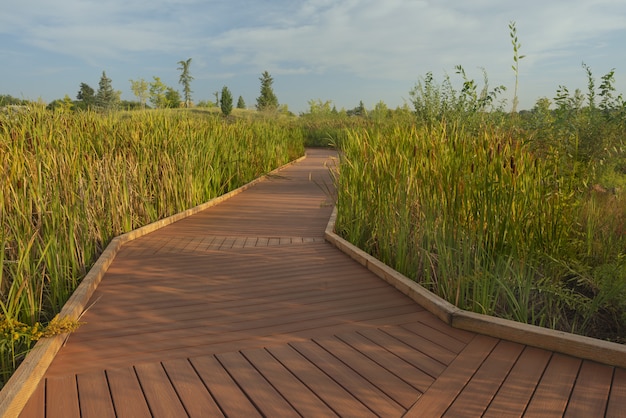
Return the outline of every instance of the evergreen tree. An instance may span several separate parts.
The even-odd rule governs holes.
[[[231,114],[233,107],[233,100],[232,95],[228,87],[224,86],[221,92],[221,96],[220,105],[222,112],[224,116],[228,116]]]
[[[261,86],[260,95],[257,99],[257,104],[256,106],[259,111],[272,110],[276,110],[278,107],[278,100],[272,88],[273,80],[269,72],[265,71],[259,80],[261,81]]]
[[[113,89],[111,79],[107,77],[105,71],[103,71],[101,78],[99,82],[99,87],[97,93],[95,97],[95,105],[103,110],[114,110],[118,107],[120,99],[120,94]]]
[[[239,96],[237,103],[237,108],[240,109],[246,109],[246,105],[244,100],[242,96]]]
[[[89,85],[85,83],[81,83],[80,88],[76,96],[78,101],[77,106],[82,109],[88,109],[93,107],[95,103],[95,93],[94,89],[89,86]]]
[[[177,63],[181,66],[177,68],[181,71],[179,82],[183,87],[183,93],[185,101],[185,107],[191,107],[191,95],[192,91],[190,87],[191,82],[194,78],[190,75],[189,70],[190,64],[193,58],[190,58],[185,61],[182,60]]]

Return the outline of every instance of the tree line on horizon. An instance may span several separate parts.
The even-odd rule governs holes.
[[[66,94],[63,99],[56,99],[45,106],[51,110],[73,111],[88,110],[108,111],[121,109],[130,110],[152,108],[160,109],[165,108],[186,108],[193,107],[191,83],[194,78],[190,72],[190,66],[192,59],[178,61],[180,74],[179,83],[182,87],[182,94],[172,86],[168,86],[157,76],[153,76],[152,82],[142,78],[129,80],[131,89],[137,101],[121,100],[122,91],[113,89],[112,81],[103,70],[96,90],[86,83],[81,81],[75,100]],[[234,106],[239,109],[247,109],[246,103],[240,94],[235,105],[232,93],[228,87],[224,86],[221,91],[214,92],[215,98],[214,102],[207,100],[198,102],[194,107],[219,107],[225,116],[230,115]],[[264,71],[259,79],[261,83],[260,94],[257,100],[256,109],[260,111],[279,110],[278,100],[273,90],[273,79],[268,71]],[[0,95],[0,106],[15,105],[29,105],[31,101],[17,98],[7,95]]]

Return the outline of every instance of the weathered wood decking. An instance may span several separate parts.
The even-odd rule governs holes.
[[[626,417],[626,370],[452,328],[325,241],[324,230],[332,209],[324,190],[331,183],[324,163],[330,161],[330,151],[309,149],[307,159],[223,203],[130,242],[121,249],[92,298],[81,327],[55,357],[44,378],[22,412],[22,417],[91,417],[336,416],[500,417],[527,416]]]

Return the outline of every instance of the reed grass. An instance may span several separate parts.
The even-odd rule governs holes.
[[[55,113],[34,107],[31,111],[0,119],[0,175],[4,180],[0,186],[0,265],[0,322],[16,332],[0,334],[0,383],[5,380],[30,346],[33,339],[28,330],[38,330],[55,317],[87,271],[113,237],[207,201],[239,186],[303,154],[303,140],[300,131],[284,124],[263,120],[225,120],[219,117],[180,111],[148,111],[121,113]]]
[[[371,128],[351,131],[341,145],[341,174],[338,180],[338,202],[337,231],[347,239],[462,309],[618,341],[626,327],[625,304],[626,288],[624,255],[626,239],[623,228],[626,211],[623,197],[609,195],[591,196],[581,169],[575,169],[577,162],[565,165],[557,150],[545,150],[540,154],[534,153],[529,143],[520,140],[519,130],[492,123],[472,125],[438,123],[412,123],[381,124]]]

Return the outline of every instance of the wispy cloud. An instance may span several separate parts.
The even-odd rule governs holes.
[[[523,73],[530,73],[538,63],[593,51],[600,55],[606,34],[626,32],[626,3],[622,0],[528,0],[524,2],[507,0],[312,0],[289,1],[285,0],[106,0],[27,0],[14,3],[0,14],[0,34],[9,34],[22,45],[33,46],[40,50],[71,57],[82,62],[103,67],[111,60],[141,64],[147,55],[164,57],[163,63],[193,56],[196,68],[202,68],[206,74],[255,74],[266,69],[277,75],[324,75],[339,74],[368,79],[400,81],[414,81],[426,72],[452,72],[456,63],[473,72],[484,66],[493,78],[511,77],[512,54],[507,25],[512,19],[517,22],[522,51],[527,57],[523,63]]]

